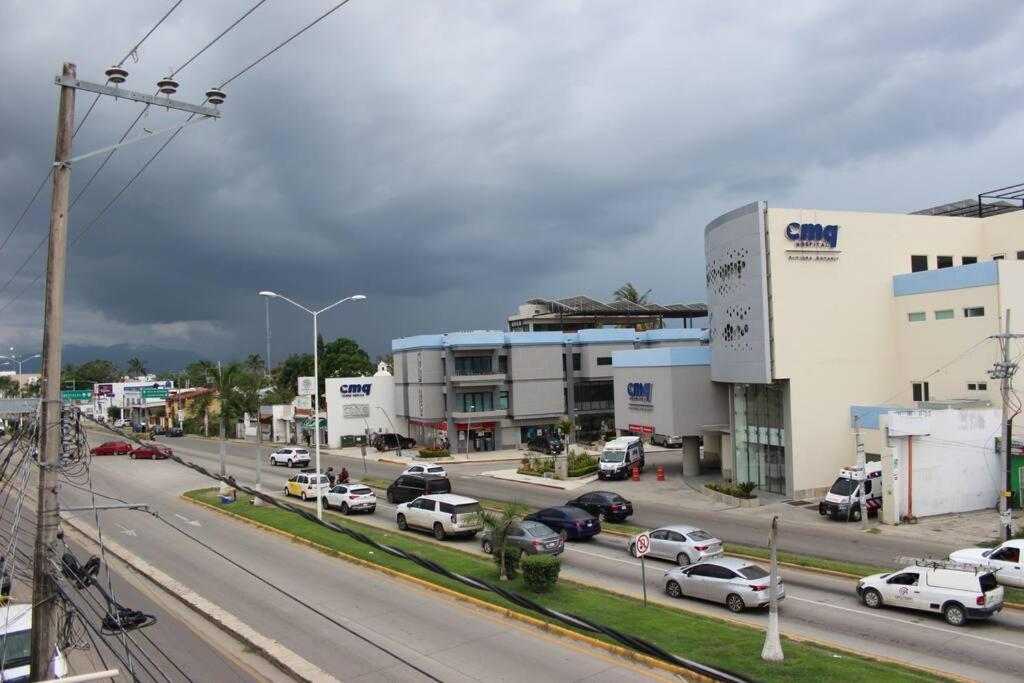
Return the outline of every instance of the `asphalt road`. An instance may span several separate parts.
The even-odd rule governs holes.
[[[165,521],[140,511],[108,511],[102,518],[104,531],[121,545],[323,670],[326,674],[348,681],[371,680],[418,681],[433,678],[445,681],[566,681],[636,681],[664,677],[659,673],[440,596],[373,571],[342,562],[288,540],[181,501],[180,492],[211,484],[208,480],[170,461],[132,461],[121,456],[93,459],[93,479],[96,490],[128,500],[149,503]],[[261,581],[168,526],[182,529],[259,575]],[[61,494],[73,505],[85,504],[87,493],[66,487]],[[331,619],[316,614],[308,606],[315,607]]]
[[[787,569],[783,571],[788,594],[782,608],[783,631],[986,681],[1020,680],[1016,673],[1024,656],[1024,612],[1006,609],[992,620],[973,622],[966,628],[948,627],[939,616],[895,609],[870,610],[857,601],[852,580]],[[639,561],[625,553],[626,539],[601,535],[590,542],[570,543],[564,556],[564,575],[638,596],[642,595]],[[538,505],[564,502],[569,496],[565,492],[521,487],[506,483],[498,490],[477,493],[481,481],[493,487],[494,480],[463,474],[463,466],[450,468],[456,492],[500,499],[511,498],[509,486],[519,499]],[[730,615],[722,606],[690,600],[674,601],[663,594],[662,575],[673,565],[656,560],[648,560],[647,587],[651,600],[719,616]],[[213,469],[217,464],[216,443],[193,439],[171,441],[181,456]],[[229,445],[228,472],[243,482],[254,480],[253,447],[234,443]],[[376,515],[358,515],[359,521],[395,531],[394,507],[380,498]],[[293,470],[263,466],[264,490],[279,494]],[[371,476],[392,476],[401,468],[392,465],[372,463]],[[766,614],[752,610],[737,617],[760,626],[766,625]],[[451,539],[445,542],[479,552],[478,541]],[[326,456],[324,465],[351,467],[351,459]],[[717,530],[721,525],[716,519],[726,513],[718,513],[706,526]],[[647,504],[635,501],[640,519]],[[532,497],[517,495],[525,488]],[[361,474],[360,467],[353,468],[353,476]]]

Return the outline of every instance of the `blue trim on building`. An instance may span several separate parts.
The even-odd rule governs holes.
[[[423,348],[443,348],[444,335],[438,334],[430,335],[419,335],[392,340],[392,351],[405,351]]]
[[[551,345],[555,344],[560,345],[573,342],[576,335],[559,332],[515,332],[515,333],[505,333],[505,344],[509,346],[538,345]]]
[[[613,351],[612,356],[612,364],[614,368],[663,367],[690,366],[703,366],[710,365],[710,346],[693,346],[691,347],[678,347]]]
[[[509,347],[513,346],[570,344],[577,345],[614,343],[640,344],[657,342],[688,341],[708,342],[708,334],[706,330],[687,328],[674,328],[639,332],[629,329],[598,329],[582,330],[576,333],[548,332],[502,332],[498,331],[462,332],[444,334],[420,335],[392,340],[392,351],[404,351],[427,348],[434,349],[468,347]]]
[[[963,266],[937,269],[893,276],[893,290],[895,296],[901,296],[995,285],[999,282],[997,261],[988,261]]]
[[[894,410],[904,410],[906,409],[893,406],[850,406],[850,423],[851,429],[854,425],[855,417],[859,416],[862,428],[875,430],[879,429],[879,419],[881,415]]]
[[[664,341],[682,341],[686,340],[699,341],[709,341],[709,331],[705,329],[695,328],[669,328],[665,329],[650,330],[642,333],[645,337],[647,342]]]
[[[609,343],[631,343],[642,341],[642,337],[645,333],[636,331],[632,329],[614,328],[595,328],[580,330],[574,334],[580,344]]]
[[[465,332],[451,333],[444,335],[445,339],[444,345],[453,348],[464,347],[503,346],[505,342],[505,333],[497,331],[483,331],[479,332]]]

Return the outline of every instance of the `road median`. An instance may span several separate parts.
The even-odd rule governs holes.
[[[767,681],[820,680],[827,678],[846,681],[908,680],[957,680],[954,677],[834,647],[785,638],[786,662],[768,665],[759,659],[764,632],[756,627],[652,603],[645,609],[638,599],[562,578],[552,593],[535,599],[549,609],[577,615],[647,640],[675,654]],[[221,505],[212,488],[186,493],[186,499],[285,535],[331,555],[453,593],[484,608],[503,613],[554,632],[563,633],[621,655],[625,654],[650,665],[655,661],[626,651],[602,638],[537,617],[535,613],[484,590],[472,588],[399,557],[395,557],[278,508],[252,506],[245,501]],[[407,551],[444,566],[448,571],[484,581],[496,580],[496,568],[491,560],[418,540],[414,535],[367,526],[349,518],[331,514],[331,521],[362,533],[376,541]],[[519,578],[501,585],[514,592],[526,591]],[[679,673],[677,668],[659,662],[660,667]]]

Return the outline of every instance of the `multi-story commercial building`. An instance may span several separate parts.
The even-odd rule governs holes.
[[[1009,309],[1014,333],[1024,329],[1024,211],[989,211],[983,206],[962,211],[934,210],[911,215],[770,208],[763,202],[740,207],[712,221],[705,229],[705,239],[710,335],[710,380],[727,385],[729,396],[728,426],[722,429],[722,466],[724,475],[793,497],[812,496],[828,486],[841,466],[854,462],[853,414],[868,420],[891,407],[910,408],[937,405],[1000,406],[999,383],[988,379],[988,371],[998,357],[999,345],[991,336],[1002,332]],[[878,458],[886,447],[885,434],[866,443],[869,459]]]
[[[574,333],[485,331],[416,336],[393,340],[397,417],[408,422],[411,436],[421,443],[432,443],[440,433],[445,433],[453,449],[489,450],[514,447],[538,433],[550,432],[558,421],[567,418],[575,422],[585,436],[616,427],[612,356],[615,351],[707,345],[707,332],[695,329],[665,329],[642,331],[627,329],[584,329]]]

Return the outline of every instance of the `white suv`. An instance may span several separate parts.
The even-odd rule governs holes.
[[[309,451],[303,448],[281,448],[274,452],[270,456],[270,464],[274,466],[284,465],[290,468],[296,466],[304,466],[309,465],[311,461]]]
[[[874,608],[890,605],[942,614],[947,622],[954,626],[963,626],[968,619],[988,617],[1003,608],[1004,589],[998,585],[995,576],[988,570],[941,562],[923,562],[895,572],[871,575],[860,580],[857,585],[857,592],[867,607]]]
[[[465,535],[474,536],[483,528],[479,515],[481,508],[479,502],[471,498],[451,494],[424,495],[410,502],[398,505],[396,511],[396,522],[399,529],[417,528],[432,531],[437,540],[442,540],[449,535]]]

